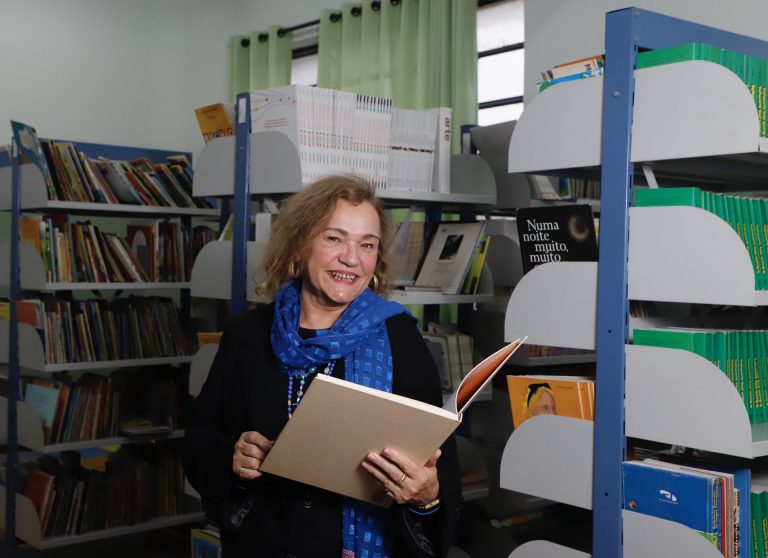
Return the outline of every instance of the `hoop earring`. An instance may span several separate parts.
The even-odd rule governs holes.
[[[297,263],[296,261],[291,261],[289,268],[289,273],[292,278],[296,279],[300,278],[302,271],[302,267],[301,263]]]
[[[369,284],[369,288],[374,291],[378,290],[380,282],[376,274],[374,274],[371,280],[371,284]]]

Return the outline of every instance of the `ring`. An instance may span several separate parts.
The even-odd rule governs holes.
[[[406,480],[407,476],[405,472],[403,472],[403,476],[402,477],[396,484],[398,485],[402,485],[405,480]]]

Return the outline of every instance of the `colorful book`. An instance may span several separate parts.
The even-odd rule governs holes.
[[[588,377],[578,376],[546,375],[507,375],[508,392],[514,427],[518,427],[524,422],[532,417],[544,414],[549,414],[587,420],[594,420],[594,380]]]

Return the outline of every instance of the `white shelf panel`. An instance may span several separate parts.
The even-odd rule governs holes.
[[[560,355],[533,357],[528,356],[527,351],[523,351],[528,347],[524,345],[511,357],[508,363],[514,365],[530,367],[541,366],[552,366],[578,364],[588,364],[596,362],[596,355],[593,353],[588,354]]]
[[[539,265],[523,276],[513,291],[506,309],[504,339],[510,341],[528,335],[527,343],[552,346],[594,350],[596,341],[597,262],[555,262]]]
[[[751,458],[768,455],[768,423],[751,425],[745,405],[733,384],[719,368],[699,355],[684,350],[628,345],[626,349],[626,436],[704,450],[729,455]],[[685,405],[681,405],[681,394],[689,394],[695,386],[695,397],[683,397]]]
[[[58,364],[49,364],[45,362],[45,351],[43,343],[36,330],[26,323],[19,323],[19,359],[21,368],[46,372],[52,372],[84,370],[94,370],[166,364],[180,364],[192,362],[192,356],[168,357],[88,362],[78,362]],[[0,320],[0,363],[7,363],[9,356],[9,322]]]
[[[509,558],[589,558],[590,554],[579,551],[547,541],[539,540],[527,542],[515,549],[509,556]]]
[[[18,444],[23,447],[43,453],[49,453],[70,450],[77,450],[138,442],[147,440],[184,438],[184,430],[177,430],[166,433],[127,437],[123,436],[44,445],[43,427],[41,418],[33,407],[20,400],[17,404],[18,430]],[[0,442],[7,443],[7,420],[8,398],[0,396]]]
[[[747,249],[735,231],[724,221],[709,211],[687,206],[669,207],[635,207],[630,210],[631,228],[628,265],[628,291],[629,299],[750,306],[768,304],[768,291],[755,291],[755,272]]]
[[[231,299],[232,257],[232,241],[213,241],[205,245],[198,254],[192,267],[191,280],[191,296],[228,300]],[[265,278],[261,266],[267,245],[254,242],[247,242],[246,246],[247,254],[247,269],[246,278],[247,300],[254,302],[258,300],[256,296],[256,287]]]
[[[200,347],[194,356],[190,367],[189,386],[189,392],[191,396],[196,397],[200,392],[208,376],[212,364],[219,347],[219,344],[208,343]]]
[[[493,298],[493,294],[459,295],[454,295],[444,294],[437,292],[399,291],[400,290],[391,292],[390,300],[406,305],[424,304],[425,305],[480,303],[485,303],[492,302]]]
[[[752,154],[759,156],[766,150],[766,140],[760,138],[756,107],[746,86],[734,73],[717,64],[701,61],[688,61],[635,71],[635,93],[631,161],[646,162],[729,155]],[[536,96],[526,108],[514,130],[509,148],[509,172],[540,172],[600,166],[603,78],[595,77],[555,85]],[[689,95],[691,84],[707,84],[696,88],[697,95]],[[670,168],[667,163],[659,168]]]
[[[300,159],[295,146],[283,133],[272,131],[251,134],[250,164],[250,195],[277,195],[294,193],[302,187]],[[448,193],[389,190],[381,190],[376,193],[382,199],[401,202],[428,203],[496,205],[496,185],[491,168],[477,155],[454,155],[451,160],[451,181],[452,191]],[[195,196],[234,196],[235,136],[229,136],[215,139],[206,144],[196,161],[193,191]]]
[[[624,558],[676,558],[685,557],[708,558],[722,558],[722,554],[704,537],[699,533],[681,524],[627,510],[622,511],[623,524]]]
[[[500,473],[500,486],[506,489],[586,509],[592,509],[593,434],[594,422],[551,415],[540,415],[525,421],[514,431],[507,442],[501,458]]]
[[[74,536],[56,537],[45,539],[42,536],[39,519],[31,501],[21,494],[16,494],[16,536],[36,549],[43,550],[131,534],[197,522],[205,520],[205,514],[200,512],[157,518],[144,523],[96,531]],[[0,486],[0,524],[5,524],[5,518],[6,508],[5,504],[6,494],[5,487]]]
[[[37,166],[32,164],[22,164],[21,169],[21,209],[26,210],[37,210],[68,211],[78,213],[97,213],[127,215],[152,215],[165,216],[169,215],[184,216],[219,217],[220,209],[210,209],[148,206],[125,204],[112,204],[81,202],[59,201],[48,200],[46,187],[41,172]],[[11,188],[12,182],[11,167],[1,167],[0,172],[0,210],[11,210]]]
[[[191,283],[187,282],[113,282],[109,283],[69,282],[46,282],[46,276],[44,264],[39,252],[29,243],[21,243],[19,252],[21,288],[25,290],[42,291],[97,291],[120,290],[160,290],[171,289],[176,290],[190,288]],[[8,287],[10,283],[10,271],[9,266],[1,266],[0,271],[0,287]],[[5,243],[0,246],[0,262],[10,262],[10,243]]]

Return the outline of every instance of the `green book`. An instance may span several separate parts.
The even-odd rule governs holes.
[[[651,67],[666,64],[691,60],[698,60],[702,59],[702,52],[707,45],[700,43],[687,43],[665,48],[646,51],[638,53],[636,68],[638,69]]]
[[[702,190],[698,187],[682,187],[678,188],[639,188],[635,190],[635,205],[639,207],[662,206],[682,206],[686,205],[696,207],[702,207]]]
[[[759,376],[759,384],[762,396],[763,414],[761,422],[768,422],[768,332],[761,330],[756,332],[755,338],[757,349],[757,357],[758,363],[757,368]]]
[[[752,551],[749,555],[753,558],[765,558],[765,554],[762,543],[764,539],[760,515],[761,503],[761,495],[750,491],[750,512],[752,537],[752,541],[750,543]]]

